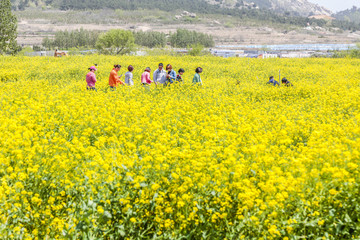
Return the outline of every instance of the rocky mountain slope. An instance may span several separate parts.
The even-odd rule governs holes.
[[[240,8],[238,9],[247,8],[257,8],[270,9],[276,12],[281,13],[302,16],[307,17],[313,15],[325,15],[329,16],[333,13],[331,11],[323,7],[316,4],[311,3],[306,0],[245,0],[247,1],[241,0],[204,0],[211,4],[219,5],[223,7],[232,8]]]

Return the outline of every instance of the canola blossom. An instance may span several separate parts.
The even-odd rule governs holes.
[[[83,56],[61,58],[0,57],[0,239],[295,239],[360,239],[360,177],[359,173],[360,155],[360,61],[351,59],[250,59],[206,57],[134,57]],[[140,76],[148,65],[154,71],[160,62],[166,64],[171,63],[175,70],[185,68],[184,83],[165,88],[152,85],[146,88],[140,85]],[[124,74],[128,65],[134,65],[134,86],[119,86],[116,91],[110,91],[108,85],[109,74],[114,64],[122,64],[119,74]],[[85,77],[88,68],[96,63],[97,92],[87,91]],[[265,84],[271,74],[277,79],[279,70],[295,87],[273,87]],[[203,67],[202,86],[192,86],[195,67]]]

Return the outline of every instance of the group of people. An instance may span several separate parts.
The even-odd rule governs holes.
[[[148,66],[144,71],[141,76],[141,85],[148,86],[152,84],[167,86],[171,84],[183,82],[183,76],[182,76],[185,72],[184,68],[180,68],[177,73],[176,73],[171,64],[166,65],[165,71],[163,63],[159,63],[158,67],[153,73],[153,81],[151,78],[151,70]],[[109,80],[109,86],[111,90],[115,90],[118,86],[123,85],[134,86],[133,73],[134,67],[131,65],[128,66],[128,72],[125,73],[125,80],[121,82],[121,77],[124,75],[118,75],[122,65],[116,64],[110,73]],[[95,71],[97,71],[96,66],[91,66],[86,76],[87,88],[89,90],[96,90],[95,83],[97,82],[95,74]],[[203,70],[200,66],[195,69],[195,74],[193,78],[193,84],[202,85],[202,81],[200,75]],[[272,75],[267,83],[267,84],[275,86],[280,86],[279,82],[275,80]],[[294,85],[284,77],[281,81],[282,85],[289,87]]]
[[[144,71],[141,76],[141,84],[144,86],[148,86],[152,84],[167,86],[171,84],[183,82],[183,76],[182,76],[185,72],[184,68],[180,68],[177,73],[173,69],[171,64],[166,65],[165,71],[164,66],[161,62],[158,67],[153,73],[153,81],[151,78],[151,70],[148,66]],[[117,86],[123,85],[134,86],[133,73],[134,67],[131,65],[128,66],[128,72],[125,73],[125,77],[124,81],[120,80],[123,75],[118,75],[122,65],[116,64],[110,73],[109,80],[109,86],[111,90],[115,90]],[[91,66],[86,76],[87,88],[89,90],[96,90],[95,84],[97,83],[95,72],[97,70],[96,66]],[[193,80],[193,84],[202,85],[202,81],[200,75],[203,70],[200,66],[195,69],[195,74]]]
[[[280,83],[279,82],[275,80],[273,76],[272,76],[268,79],[270,80],[266,83],[274,86],[280,86]],[[282,85],[288,87],[289,87],[294,85],[284,77],[281,81]]]

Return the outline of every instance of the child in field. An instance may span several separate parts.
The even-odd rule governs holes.
[[[147,67],[144,72],[141,76],[141,84],[146,87],[147,86],[148,86],[153,82],[150,77],[150,73],[151,71],[150,67]]]
[[[120,79],[122,76],[123,75],[118,76],[118,73],[121,68],[121,65],[117,64],[118,65],[114,65],[114,67],[111,72],[109,78],[109,83],[110,89],[115,90],[117,86],[122,85],[124,85],[124,81],[123,83]]]
[[[288,87],[292,86],[294,85],[290,82],[284,77],[282,80],[282,85]]]
[[[134,84],[133,79],[133,73],[132,73],[134,69],[135,68],[131,65],[129,66],[128,67],[128,72],[125,73],[125,84],[131,86],[135,85]]]
[[[180,83],[184,81],[183,80],[182,76],[185,71],[183,68],[181,68],[178,70],[178,74],[176,78],[176,82]]]
[[[269,84],[270,84],[274,86],[280,86],[279,82],[276,81],[272,75],[269,79],[270,80],[266,83]]]
[[[166,67],[167,74],[166,77],[166,85],[168,84],[172,84],[176,79],[176,72],[172,69],[172,65],[170,64],[169,63]]]
[[[200,72],[201,74],[203,70],[201,67],[197,67],[199,68],[196,68],[195,72],[196,72],[193,79],[193,85],[200,85],[200,86],[202,85],[202,81],[200,76]]]
[[[95,87],[95,83],[97,82],[96,78],[95,71],[97,71],[96,67],[95,66],[91,66],[89,69],[90,72],[86,75],[87,89],[88,90],[93,90],[97,91]]]

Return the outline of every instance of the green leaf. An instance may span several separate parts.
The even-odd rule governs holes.
[[[345,222],[348,223],[352,222],[352,220],[348,214],[345,214]]]
[[[329,212],[329,215],[333,217],[335,216],[336,209],[335,211],[335,209],[331,209]]]
[[[108,218],[112,218],[112,214],[110,212],[106,211],[104,212],[104,216],[106,216]]]

